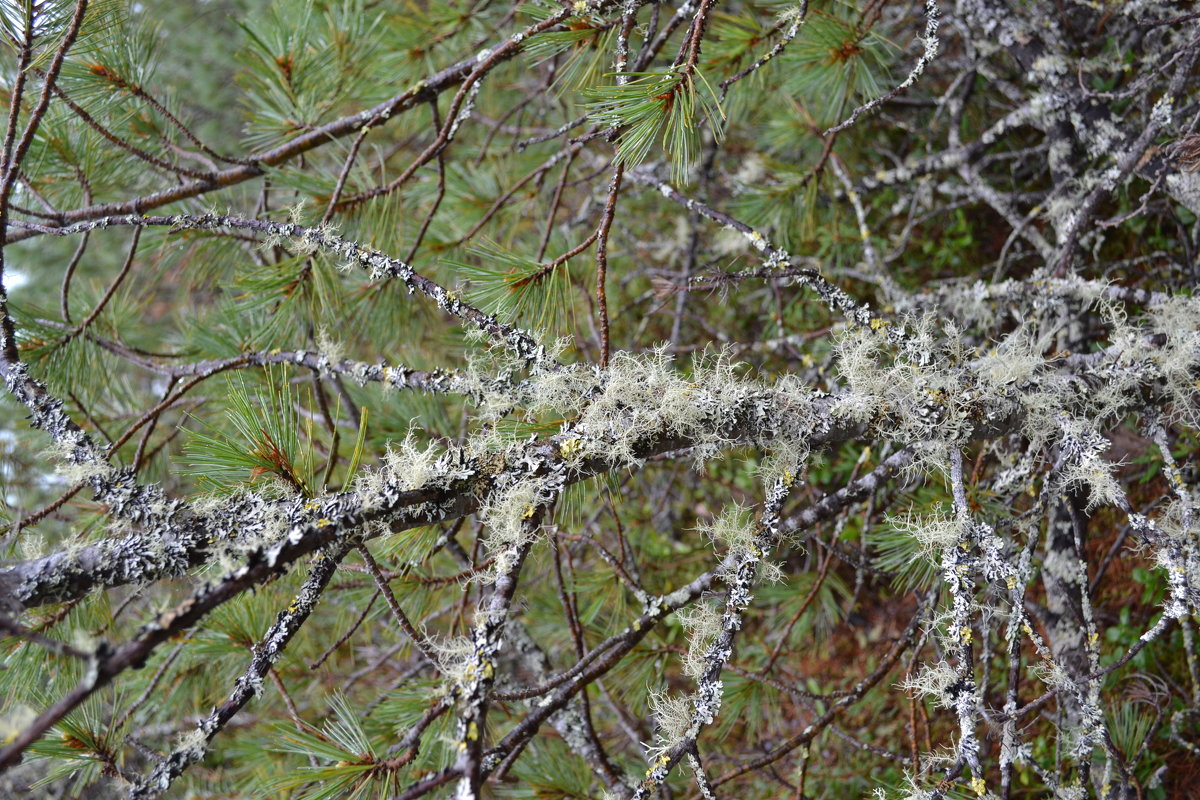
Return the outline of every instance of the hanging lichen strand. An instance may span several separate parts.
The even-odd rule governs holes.
[[[1195,519],[1200,406],[1198,15],[1173,3],[719,3],[714,0],[494,4],[224,3],[216,14],[191,5],[52,0],[2,11],[6,118],[0,177],[0,481],[0,795],[85,797],[588,798],[1157,798],[1183,796],[1200,767],[1200,550]]]

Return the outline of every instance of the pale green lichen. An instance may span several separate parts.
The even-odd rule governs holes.
[[[749,509],[736,503],[729,503],[722,509],[721,513],[709,521],[701,524],[697,530],[717,548],[726,548],[731,551],[742,552],[750,550],[753,546],[754,530],[753,518]]]
[[[722,631],[722,613],[710,603],[702,601],[676,612],[676,616],[683,627],[688,641],[688,650],[683,660],[684,673],[693,679],[698,680],[703,676],[707,666],[706,656],[710,647]]]
[[[522,481],[494,495],[482,511],[481,516],[486,527],[485,544],[488,552],[494,560],[490,575],[506,574],[511,570],[518,549],[537,537],[537,527],[533,523],[537,516],[539,507],[549,498],[544,497],[537,483],[530,480]]]
[[[316,342],[321,358],[329,364],[335,365],[344,360],[346,356],[344,344],[334,339],[326,326],[321,326],[318,330],[316,336]]]
[[[29,531],[23,533],[17,543],[21,557],[26,560],[36,560],[47,554],[49,550],[47,538],[45,534]]]
[[[6,710],[0,717],[0,746],[8,745],[20,734],[25,731],[28,727],[37,717],[37,712],[32,708],[22,703],[18,703]]]
[[[402,441],[389,443],[387,451],[383,457],[379,478],[393,484],[402,490],[410,490],[423,487],[432,480],[436,472],[435,467],[442,453],[434,444],[421,444],[411,429]]]
[[[650,709],[655,723],[655,743],[644,745],[647,752],[647,758],[652,761],[657,760],[685,736],[691,723],[693,714],[693,704],[690,695],[670,693],[666,691],[651,691],[649,698]]]
[[[738,377],[738,366],[725,350],[706,353],[697,358],[692,375],[688,377],[674,369],[672,359],[662,348],[647,354],[616,353],[605,374],[602,387],[581,411],[575,429],[586,435],[592,444],[584,450],[587,455],[602,455],[616,462],[632,465],[638,463],[637,446],[654,437],[677,437],[690,443],[698,460],[712,457],[729,443],[709,415],[732,407],[763,388]]]
[[[426,634],[426,641],[433,652],[437,669],[448,683],[455,685],[461,685],[471,677],[469,673],[474,667],[475,648],[472,639],[466,636],[448,637],[435,636]]]
[[[949,708],[953,706],[953,699],[949,690],[961,679],[958,671],[946,661],[940,661],[934,664],[925,664],[898,684],[898,688],[930,699],[936,707]]]
[[[1044,343],[1035,343],[1027,329],[1021,329],[1006,337],[978,359],[974,365],[975,373],[991,387],[993,391],[1014,391],[1027,382],[1033,379],[1046,363],[1039,352]]]
[[[82,432],[69,432],[49,445],[42,454],[45,459],[55,462],[55,473],[62,476],[65,481],[71,484],[111,479],[116,473],[116,469],[106,461],[91,457],[83,457],[79,449],[84,441]]]
[[[886,521],[889,526],[912,537],[918,543],[920,555],[935,564],[939,563],[940,553],[946,549],[957,545],[962,534],[964,524],[962,520],[947,513],[944,508],[939,508],[926,515],[919,515],[911,513],[899,516],[887,516]]]
[[[1200,425],[1200,381],[1197,374],[1197,364],[1200,360],[1200,297],[1176,296],[1151,310],[1151,319],[1155,330],[1165,335],[1166,341],[1162,347],[1148,354],[1160,368],[1167,385],[1167,391],[1172,399],[1171,416],[1193,427]]]

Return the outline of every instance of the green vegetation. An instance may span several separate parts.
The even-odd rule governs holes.
[[[1200,777],[1200,557],[1196,457],[1200,410],[1200,154],[1197,16],[1176,3],[885,2],[743,0],[381,3],[364,0],[212,0],[202,3],[12,0],[0,3],[0,98],[6,107],[0,214],[0,794],[36,798],[690,798],[1180,798]]]

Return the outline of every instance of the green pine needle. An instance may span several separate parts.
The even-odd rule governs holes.
[[[201,484],[216,492],[229,492],[241,486],[255,483],[262,475],[274,475],[297,492],[309,497],[315,493],[314,459],[310,446],[302,450],[299,417],[286,376],[269,369],[265,373],[264,392],[251,394],[241,373],[230,384],[228,421],[233,430],[231,435],[198,419],[210,432],[189,431],[184,447],[189,460],[186,472],[197,478]],[[304,438],[312,442],[311,425]]]
[[[672,180],[677,183],[686,183],[689,168],[698,160],[700,144],[700,128],[707,120],[715,136],[722,137],[724,116],[715,92],[699,70],[686,71],[679,67],[660,72],[626,73],[627,82],[589,90],[584,93],[594,100],[589,105],[591,119],[595,124],[619,128],[617,161],[629,167],[644,163],[656,141],[662,147],[671,164]]]
[[[557,332],[571,323],[570,283],[569,260],[541,262],[512,254],[494,243],[489,242],[468,251],[480,259],[480,263],[444,262],[456,268],[461,276],[468,280],[471,299],[489,310],[539,330]]]

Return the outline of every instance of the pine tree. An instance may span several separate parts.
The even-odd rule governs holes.
[[[28,797],[512,798],[1177,797],[1200,767],[1200,553],[1195,462],[1200,415],[1200,119],[1198,14],[1166,0],[1074,2],[825,0],[468,2],[3,0],[5,120],[0,180],[0,480],[0,794]]]

